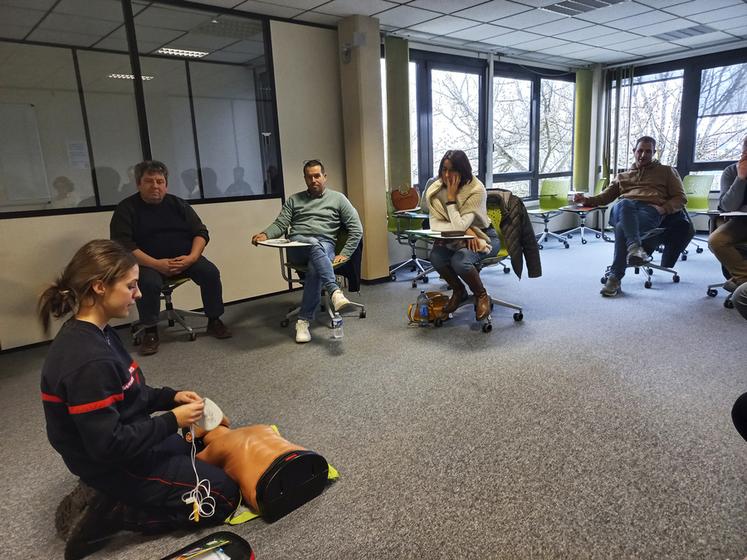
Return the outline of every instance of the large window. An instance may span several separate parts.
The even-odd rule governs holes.
[[[721,161],[738,159],[741,149],[741,141],[747,131],[747,63],[706,69],[702,71],[701,78],[697,126],[694,161]]]
[[[570,171],[572,166],[574,107],[575,84],[567,81],[546,79],[542,79],[540,90],[539,156],[539,174],[560,173]]]
[[[85,15],[73,16],[68,11],[79,8],[67,2],[30,3],[23,42],[0,31],[0,128],[0,217],[111,207],[136,190],[132,166],[145,158],[160,159],[170,168],[170,192],[194,200],[278,196],[283,194],[272,75],[265,56],[267,21],[218,12],[136,0],[99,0],[80,6]],[[130,45],[134,30],[139,44]]]
[[[492,172],[496,174],[518,172],[528,172],[530,168],[530,154],[532,81],[503,77],[495,77],[493,81],[493,159]]]

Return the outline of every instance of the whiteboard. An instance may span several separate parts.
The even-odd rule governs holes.
[[[35,108],[32,104],[8,103],[0,103],[0,137],[0,179],[7,200],[5,204],[47,203],[52,199],[47,177],[40,141]]]

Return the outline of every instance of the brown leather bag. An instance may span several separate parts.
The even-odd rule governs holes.
[[[442,317],[443,313],[443,309],[449,300],[449,296],[437,291],[427,291],[426,295],[428,299],[428,321],[433,322],[438,318]],[[409,304],[407,313],[408,318],[411,323],[419,322],[420,318],[420,313],[416,304]]]
[[[418,191],[415,187],[403,186],[391,191],[391,198],[394,209],[398,211],[410,210],[419,206],[419,195]]]

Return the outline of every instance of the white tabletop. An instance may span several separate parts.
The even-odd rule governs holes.
[[[434,239],[451,240],[463,240],[472,239],[475,237],[471,235],[451,236],[442,236],[440,231],[429,229],[420,229],[418,230],[406,230],[405,232],[409,234],[426,237]]]
[[[276,239],[268,239],[263,241],[259,241],[257,245],[262,245],[270,247],[280,248],[295,247],[306,247],[311,245],[308,243],[297,241],[292,241],[288,239],[284,238],[278,238]]]

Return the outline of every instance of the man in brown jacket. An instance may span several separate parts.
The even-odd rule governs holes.
[[[656,142],[653,137],[643,136],[637,140],[634,150],[634,164],[630,170],[619,174],[603,192],[596,196],[588,197],[581,194],[575,195],[575,201],[590,206],[605,205],[620,197],[620,202],[614,207],[610,217],[610,225],[615,226],[615,248],[613,261],[607,281],[600,293],[607,297],[614,297],[620,293],[622,279],[627,265],[641,266],[650,259],[641,244],[641,234],[658,226],[666,215],[678,212],[684,207],[687,201],[682,182],[677,171],[672,167],[663,165],[653,158]]]

